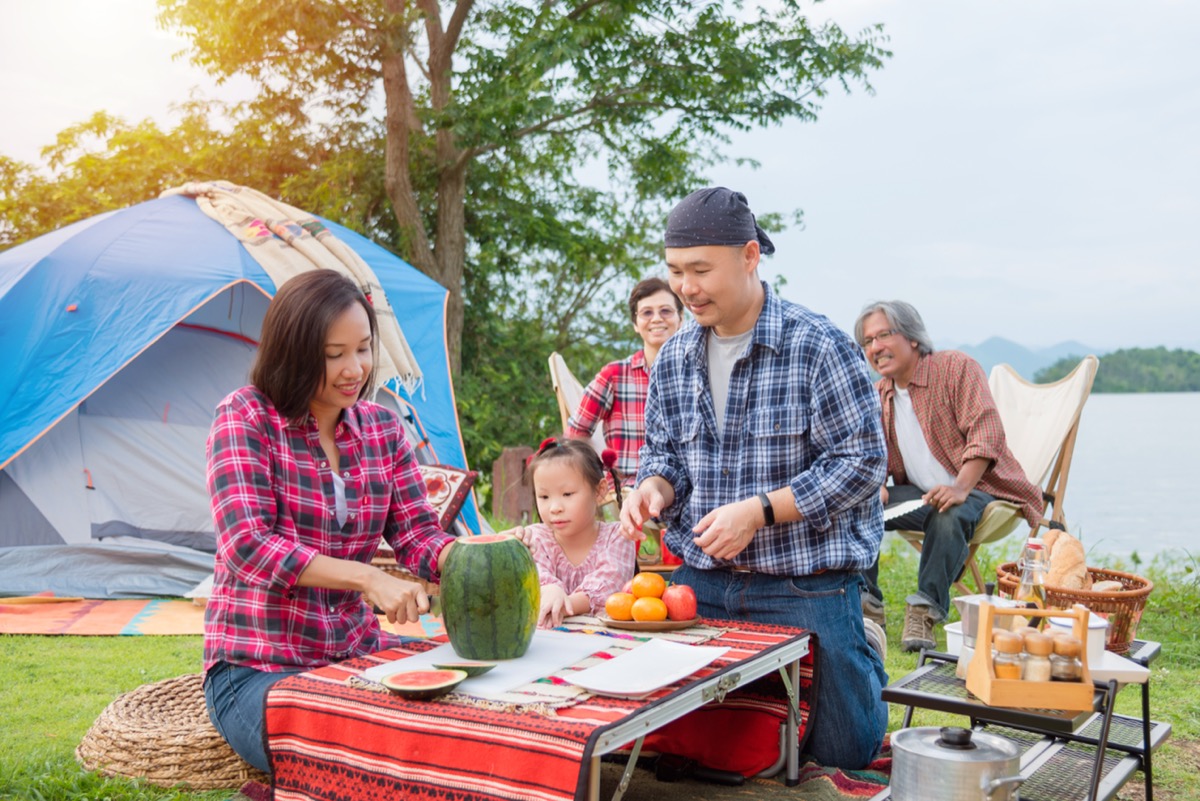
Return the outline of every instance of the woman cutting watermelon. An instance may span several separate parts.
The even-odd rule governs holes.
[[[330,270],[315,270],[287,280],[269,303],[250,383],[219,403],[209,437],[207,475],[217,539],[214,588],[205,612],[204,687],[210,718],[217,729],[244,760],[269,774],[271,768],[264,741],[265,694],[272,684],[290,675],[397,645],[400,638],[382,631],[371,605],[380,608],[391,622],[417,621],[430,605],[422,585],[395,577],[369,564],[382,536],[394,550],[398,562],[413,575],[435,582],[455,539],[440,528],[397,417],[367,399],[373,388],[379,328],[372,304],[351,280]]]

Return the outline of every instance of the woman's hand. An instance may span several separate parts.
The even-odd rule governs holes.
[[[374,569],[375,574],[368,578],[363,592],[367,602],[385,613],[390,623],[418,622],[421,614],[429,612],[429,598],[421,585],[414,581],[403,580],[379,569]]]

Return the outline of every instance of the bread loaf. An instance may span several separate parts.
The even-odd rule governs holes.
[[[1090,589],[1095,592],[1119,592],[1124,590],[1124,586],[1120,581],[1110,580],[1095,582]]]
[[[1050,530],[1046,536],[1049,550],[1050,566],[1045,578],[1045,585],[1064,589],[1087,590],[1091,588],[1091,579],[1086,564],[1086,555],[1082,544],[1068,532],[1059,530]]]

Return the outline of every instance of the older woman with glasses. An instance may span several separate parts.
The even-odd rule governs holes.
[[[606,445],[617,454],[616,468],[625,484],[632,482],[637,472],[639,451],[644,441],[644,411],[651,367],[661,347],[682,325],[683,304],[672,292],[668,283],[661,278],[649,278],[638,283],[630,294],[629,307],[632,323],[643,342],[643,348],[627,358],[607,364],[588,385],[577,409],[568,422],[567,437],[590,438],[598,423],[604,424]]]

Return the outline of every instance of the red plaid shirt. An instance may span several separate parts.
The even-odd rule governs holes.
[[[346,412],[335,430],[348,512],[344,527],[336,523],[332,474],[311,415],[301,427],[288,422],[256,388],[244,386],[219,404],[209,437],[207,478],[217,538],[214,585],[205,613],[204,669],[220,661],[271,672],[290,667],[313,667],[397,645],[399,640],[381,631],[378,620],[359,592],[297,586],[298,577],[317,554],[369,563],[384,536],[405,569],[428,580],[436,576],[438,552],[454,538],[441,530],[435,511],[429,506],[413,453],[395,416],[383,407],[362,400]]]
[[[914,410],[925,439],[934,457],[951,475],[956,476],[964,463],[974,458],[985,458],[992,462],[975,487],[997,498],[1019,504],[1023,517],[1033,526],[1040,519],[1044,506],[1041,490],[1030,482],[1007,446],[1002,423],[982,368],[974,359],[958,351],[946,350],[922,356],[917,363],[908,387]],[[893,402],[895,387],[892,379],[882,378],[877,384],[882,405],[882,419],[888,454],[888,471],[897,485],[908,483],[896,434]]]
[[[630,483],[635,479],[638,467],[638,453],[644,442],[644,413],[649,383],[649,371],[645,363],[644,351],[639,350],[628,358],[607,364],[587,387],[576,411],[569,419],[566,433],[568,437],[589,438],[599,422],[603,422],[606,446],[617,453],[616,468],[624,483]]]

